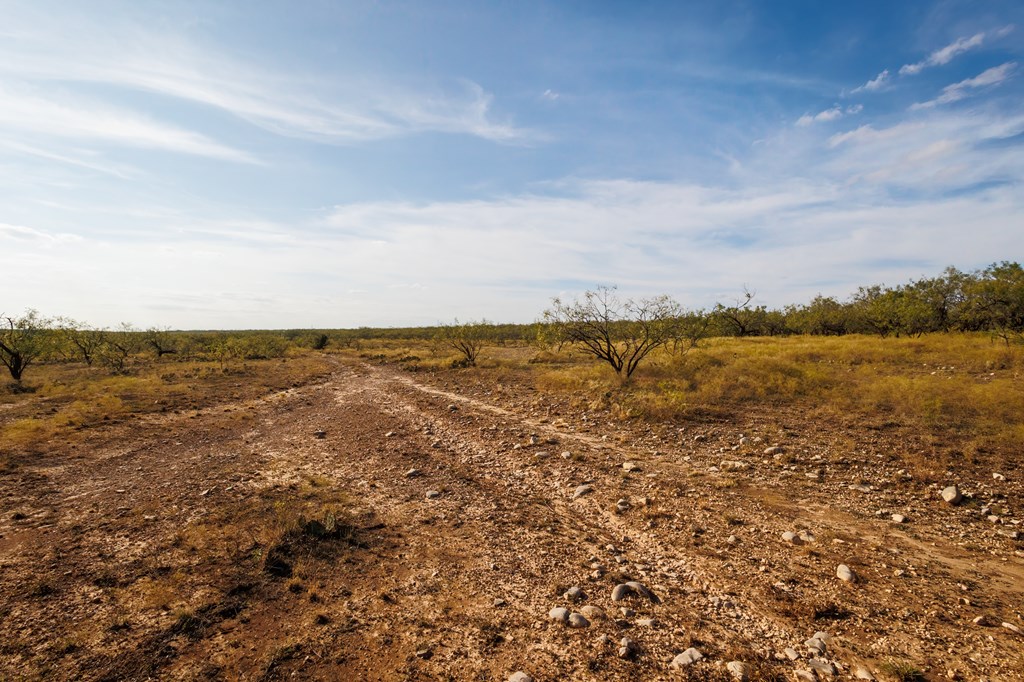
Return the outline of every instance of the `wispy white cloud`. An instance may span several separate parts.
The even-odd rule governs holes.
[[[0,238],[25,242],[31,242],[46,245],[51,245],[60,243],[79,242],[83,239],[80,236],[66,233],[61,233],[53,234],[21,225],[17,225],[5,223],[0,223]]]
[[[4,104],[0,107],[0,129],[20,131],[46,137],[57,137],[104,141],[122,145],[155,149],[202,156],[237,162],[256,163],[257,159],[246,152],[229,147],[198,133],[165,124],[136,113],[84,98],[41,96],[0,85],[0,96]]]
[[[837,105],[813,115],[809,114],[805,114],[796,121],[797,127],[806,127],[818,123],[835,121],[848,115],[855,115],[859,113],[863,110],[863,105],[857,104],[844,108]]]
[[[887,68],[877,75],[877,77],[867,82],[863,85],[853,89],[850,94],[857,94],[863,92],[874,92],[882,89],[889,83],[889,72]]]
[[[535,140],[538,134],[497,119],[493,112],[493,95],[474,82],[465,80],[453,91],[406,87],[374,75],[318,77],[303,73],[292,73],[244,61],[166,33],[155,33],[137,25],[97,23],[92,19],[80,15],[66,25],[57,21],[48,32],[23,31],[0,43],[0,76],[5,80],[99,84],[172,97],[218,109],[276,134],[341,144],[427,131],[459,133],[505,143]]]
[[[550,89],[546,89],[542,94],[541,97],[549,101],[554,101],[560,98],[560,93],[557,92]]]
[[[933,52],[925,59],[915,63],[903,65],[899,71],[899,75],[915,75],[929,67],[945,65],[954,59],[958,55],[981,46],[988,40],[1002,38],[1014,30],[1014,25],[1008,25],[991,31],[977,33],[972,36],[959,38],[953,42]]]
[[[931,108],[941,104],[946,104],[958,101],[970,97],[973,91],[985,87],[998,85],[1011,77],[1017,66],[1016,62],[1008,62],[999,66],[988,69],[977,76],[946,86],[938,97],[928,101],[913,104],[909,109],[914,110]]]

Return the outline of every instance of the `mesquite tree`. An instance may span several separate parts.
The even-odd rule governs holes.
[[[8,370],[14,381],[20,383],[24,372],[35,360],[46,353],[52,340],[48,330],[51,321],[40,316],[38,312],[30,309],[21,317],[0,314],[0,361]]]
[[[695,328],[680,304],[667,296],[623,301],[618,298],[614,287],[601,286],[592,291],[585,292],[582,299],[567,304],[558,298],[552,299],[552,307],[544,312],[544,320],[550,325],[558,342],[575,345],[582,351],[608,363],[622,379],[628,381],[642,361],[655,349],[671,344],[686,351],[694,345],[703,331],[694,339]]]

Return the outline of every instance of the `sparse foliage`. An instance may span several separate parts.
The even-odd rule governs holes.
[[[475,367],[478,354],[490,337],[492,325],[485,320],[461,323],[456,319],[454,323],[441,325],[439,329],[439,338],[446,345],[458,351],[463,357],[463,364]]]
[[[25,370],[48,351],[53,340],[47,329],[51,326],[50,320],[41,316],[36,310],[29,309],[20,317],[0,314],[0,361],[8,370],[14,381],[20,383]]]
[[[567,304],[558,298],[553,299],[552,306],[544,314],[544,319],[550,326],[558,342],[573,344],[584,352],[608,363],[621,378],[628,381],[642,361],[655,349],[672,344],[685,351],[695,343],[703,332],[699,325],[683,325],[684,311],[681,305],[666,295],[638,300],[620,300],[614,287],[601,286],[592,291],[585,292],[582,299]]]

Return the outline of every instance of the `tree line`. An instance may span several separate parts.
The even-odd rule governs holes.
[[[613,287],[599,287],[570,302],[555,298],[537,323],[529,324],[497,324],[480,320],[432,327],[212,332],[183,332],[160,328],[138,329],[127,323],[114,328],[99,328],[64,317],[48,318],[31,309],[20,316],[0,314],[0,361],[17,383],[27,369],[35,363],[65,361],[103,367],[113,372],[126,372],[133,360],[143,356],[226,362],[283,357],[293,348],[358,347],[361,340],[433,340],[446,344],[465,357],[460,364],[472,366],[484,345],[530,343],[559,347],[571,345],[606,362],[626,379],[654,349],[666,347],[684,353],[704,338],[716,336],[747,336],[876,334],[883,337],[957,331],[990,333],[1007,343],[1024,340],[1024,268],[1017,262],[1002,261],[971,273],[948,267],[939,275],[892,287],[881,285],[861,287],[846,300],[818,295],[808,303],[772,309],[756,304],[755,294],[745,291],[738,301],[718,304],[708,310],[687,310],[668,296],[621,300]]]

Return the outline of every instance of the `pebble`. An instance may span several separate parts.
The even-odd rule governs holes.
[[[813,658],[808,661],[808,664],[815,672],[829,676],[835,676],[838,672],[832,663],[818,658]]]
[[[585,605],[579,611],[590,620],[603,620],[607,618],[604,610],[597,606],[593,605]]]
[[[856,679],[872,681],[876,679],[873,675],[868,669],[863,666],[857,666],[854,673]]]
[[[773,456],[778,454],[782,454],[784,452],[784,448],[780,446],[771,446],[764,450],[763,454],[767,456]]]
[[[818,679],[816,674],[810,670],[798,669],[793,672],[795,677],[798,682],[817,682]]]
[[[656,619],[652,618],[637,619],[637,626],[652,628],[656,627],[657,623]]]
[[[313,435],[318,439],[323,439],[327,436],[327,432],[323,430],[316,430]]]
[[[743,662],[734,660],[727,663],[726,667],[734,679],[740,682],[747,682],[749,679],[749,665]]]
[[[590,626],[589,620],[580,613],[573,612],[568,617],[568,625],[573,628],[586,628]]]
[[[635,654],[637,650],[637,647],[634,641],[627,637],[624,637],[620,642],[620,646],[617,653],[619,657],[625,659],[632,658]]]
[[[1010,631],[1018,634],[1022,634],[1021,629],[1017,626],[1011,623],[1007,622],[1002,622],[1001,625],[1004,628]]]
[[[951,485],[942,490],[941,495],[943,500],[952,505],[958,505],[962,500],[962,495],[957,485]]]
[[[631,618],[637,615],[634,609],[626,607],[622,607],[619,609],[621,614],[624,618]]]
[[[800,654],[792,647],[788,647],[783,652],[786,658],[792,661],[798,660],[800,658]]]
[[[412,468],[406,472],[405,477],[408,478],[412,478],[421,475],[421,471],[415,468]]]
[[[845,582],[856,582],[856,576],[852,569],[850,569],[846,564],[839,564],[836,570],[836,576],[841,580]]]
[[[509,676],[508,682],[534,682],[534,678],[522,671],[518,671]]]
[[[992,473],[992,478],[997,481],[1004,481],[1006,480],[1004,475],[1000,473],[996,472]]]
[[[803,539],[796,533],[792,531],[787,531],[782,534],[782,538],[785,542],[796,545],[803,545]]]
[[[816,539],[813,533],[809,531],[805,530],[801,530],[798,534],[803,541],[807,543],[813,543]]]
[[[824,641],[820,640],[816,636],[805,641],[804,643],[810,652],[819,656],[825,654],[827,647]]]
[[[640,471],[640,466],[635,462],[631,461],[627,461],[622,464],[622,469],[627,472]]]
[[[658,599],[649,589],[640,583],[635,581],[630,581],[625,583],[616,585],[613,589],[611,597],[612,601],[621,601],[628,597],[633,595],[650,599],[652,601],[657,603]]]
[[[621,513],[630,510],[630,504],[628,500],[624,498],[619,499],[616,505],[616,510]]]
[[[891,515],[891,520],[897,524],[901,524],[906,522],[906,516],[901,514],[895,513]]]
[[[434,490],[428,490],[425,495],[427,499],[436,499],[441,496],[441,492]]]
[[[550,619],[562,623],[568,623],[570,616],[570,611],[563,607],[555,607],[550,610],[548,615]]]
[[[572,586],[563,595],[566,600],[575,603],[582,601],[586,599],[586,595],[581,588],[577,586]]]
[[[691,647],[676,656],[670,664],[670,667],[677,669],[683,668],[704,658],[703,654],[698,650]]]
[[[577,487],[574,492],[572,496],[573,500],[577,499],[592,492],[593,492],[593,487],[589,484],[585,484]]]
[[[397,435],[396,432],[392,431],[390,431],[385,434],[386,439],[387,438],[391,438],[396,436]]]

